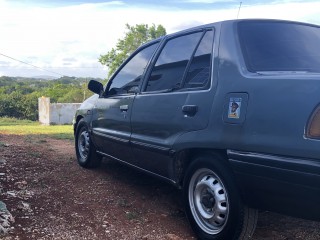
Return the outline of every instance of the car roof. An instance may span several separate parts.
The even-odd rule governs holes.
[[[313,26],[320,27],[319,25],[296,21],[281,19],[277,19],[251,18],[247,18],[243,19],[237,19],[220,21],[206,24],[197,26],[183,30],[173,33],[171,34],[175,34],[180,33],[186,31],[190,31],[198,29],[212,27],[226,23],[230,23],[245,22],[243,21],[250,22],[260,22],[258,21],[265,22],[278,22],[300,24],[309,25]],[[166,35],[168,36],[172,35],[170,34]]]
[[[156,39],[150,41],[142,45],[141,47],[144,47],[150,44],[160,41],[164,38],[169,38],[173,36],[202,29],[216,27],[225,23],[231,23],[245,22],[243,21],[250,22],[281,22],[286,23],[284,22],[290,23],[307,25],[316,27],[320,27],[319,25],[312,24],[304,22],[280,19],[272,19],[254,18],[248,19],[250,18],[246,19],[236,19],[220,21],[215,22],[197,26],[185,29],[175,32],[162,36]]]

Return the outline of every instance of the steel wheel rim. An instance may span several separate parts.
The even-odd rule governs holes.
[[[190,181],[188,192],[189,205],[193,216],[197,224],[202,230],[208,234],[213,235],[220,233],[224,228],[228,219],[229,211],[229,204],[228,195],[226,189],[221,180],[213,171],[209,169],[204,168],[196,171],[193,175]]]
[[[78,141],[78,150],[80,157],[81,160],[84,161],[86,160],[89,154],[90,142],[89,138],[89,134],[85,129],[84,132],[83,130],[79,136]]]

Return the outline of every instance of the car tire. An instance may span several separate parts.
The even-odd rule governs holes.
[[[94,168],[99,166],[101,162],[102,158],[102,156],[98,154],[97,155],[96,149],[90,138],[90,136],[87,124],[83,119],[79,121],[79,122],[76,129],[75,140],[75,145],[77,160],[79,165],[85,168]]]
[[[242,200],[234,180],[232,172],[225,162],[224,157],[219,154],[211,153],[196,157],[187,170],[184,179],[183,192],[184,204],[187,217],[193,230],[199,239],[208,240],[230,240],[235,239],[246,240],[251,238],[254,232],[256,226],[258,215],[258,210],[249,208],[242,203]]]

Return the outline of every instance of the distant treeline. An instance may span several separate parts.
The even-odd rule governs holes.
[[[47,80],[31,78],[12,77],[2,76],[0,79],[0,117],[12,117],[20,119],[38,120],[38,98],[42,96],[50,97],[51,103],[55,102],[64,103],[78,103],[91,96],[93,94],[87,88],[87,83],[91,78],[62,77],[54,80]],[[95,79],[101,81],[103,79]]]

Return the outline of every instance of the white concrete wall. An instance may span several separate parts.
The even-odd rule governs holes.
[[[50,104],[50,124],[71,124],[75,113],[78,108],[79,108],[81,104],[79,103],[53,103],[55,104]]]
[[[50,104],[50,98],[45,98],[43,97],[38,99],[39,105],[39,122],[46,125],[55,124],[61,125],[64,124],[71,124],[75,113],[78,108],[80,107],[81,103],[56,103]]]

